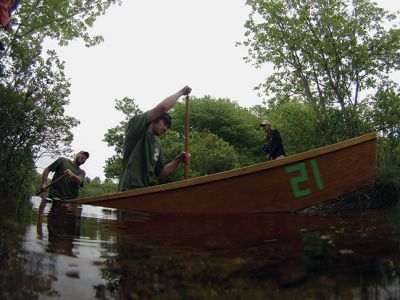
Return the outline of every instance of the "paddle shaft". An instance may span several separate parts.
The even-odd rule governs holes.
[[[68,175],[65,173],[56,179],[51,181],[52,182],[48,185],[47,185],[46,189],[49,188],[49,187],[62,179]],[[37,196],[41,194],[42,192],[43,191],[39,191],[36,195]]]
[[[187,94],[186,99],[186,109],[185,128],[185,146],[184,151],[187,153],[189,153],[189,97]],[[188,177],[188,167],[190,167],[186,164],[184,164],[184,179],[187,179]]]

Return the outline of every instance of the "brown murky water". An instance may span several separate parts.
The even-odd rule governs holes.
[[[382,211],[373,211],[343,216],[263,215],[201,216],[150,216],[88,206],[70,206],[57,203],[43,203],[39,197],[32,197],[33,209],[29,219],[19,220],[3,209],[0,215],[0,299],[400,299],[400,262],[399,258],[400,232],[399,208]]]

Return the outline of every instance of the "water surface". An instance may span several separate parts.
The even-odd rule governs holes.
[[[81,206],[64,205],[58,202],[42,202],[39,197],[32,197],[33,209],[28,219],[12,217],[12,213],[3,208],[0,217],[0,299],[306,299],[400,299],[399,264],[400,223],[397,208],[336,216],[311,216],[288,214],[161,216],[127,212],[85,205]]]

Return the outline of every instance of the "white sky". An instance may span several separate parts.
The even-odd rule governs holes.
[[[126,96],[135,99],[135,103],[144,111],[153,107],[167,96],[174,93],[187,84],[192,87],[192,95],[198,97],[209,95],[215,98],[227,98],[237,101],[243,107],[249,107],[262,102],[253,88],[264,80],[272,72],[268,66],[258,70],[241,59],[248,53],[244,47],[235,47],[235,43],[244,40],[244,24],[248,17],[249,10],[244,1],[232,0],[159,0],[147,1],[125,0],[122,6],[114,6],[95,22],[92,32],[102,35],[106,42],[91,48],[85,48],[82,42],[73,42],[68,47],[57,48],[60,58],[66,61],[66,75],[70,78],[71,86],[70,104],[66,109],[67,114],[80,120],[80,125],[72,130],[74,134],[72,147],[75,151],[84,150],[90,152],[90,157],[82,167],[90,178],[99,177],[104,180],[103,168],[106,159],[115,153],[102,140],[107,130],[117,125],[124,116],[114,108],[115,100]],[[400,1],[380,0],[376,3],[390,11],[400,10]],[[46,158],[38,161],[37,165],[39,173],[56,158]]]

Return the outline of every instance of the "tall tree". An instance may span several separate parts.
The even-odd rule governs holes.
[[[254,63],[258,68],[265,63],[272,63],[276,70],[258,88],[265,93],[267,102],[273,105],[292,100],[310,103],[318,113],[319,119],[315,125],[321,136],[332,137],[332,141],[354,136],[372,129],[371,119],[363,119],[365,112],[376,106],[380,90],[396,85],[390,77],[392,71],[400,68],[400,31],[392,24],[396,17],[380,8],[373,2],[365,0],[247,0],[247,4],[253,9],[245,26],[247,30],[244,44],[249,50],[249,54],[245,61]],[[381,129],[376,119],[372,122],[376,129]]]
[[[237,102],[226,99],[216,99],[209,96],[205,96],[201,98],[192,97],[190,105],[190,126],[192,131],[213,133],[234,147],[235,151],[239,154],[240,165],[245,166],[264,159],[260,146],[263,142],[263,134],[259,127],[260,119],[249,110],[240,106]],[[185,121],[185,107],[183,103],[177,103],[171,114],[176,121],[172,124],[172,128],[177,131],[183,133]]]
[[[189,176],[191,178],[215,173],[233,169],[234,168],[240,167],[239,156],[234,147],[228,142],[214,134],[205,130],[201,132],[195,131],[190,132],[190,145],[191,163],[189,167]],[[166,134],[161,136],[160,139],[163,149],[164,156],[166,161],[170,161],[179,153],[184,150],[184,142],[183,133],[179,133],[174,130],[169,130]],[[183,168],[179,168],[169,176],[165,181],[168,182],[182,180],[184,175],[183,172]],[[180,126],[182,124],[179,124],[181,120],[177,119],[172,123]]]
[[[105,177],[109,179],[118,179],[120,171],[122,167],[122,156],[124,137],[128,122],[133,116],[142,112],[133,99],[128,97],[124,97],[123,99],[116,99],[115,109],[123,113],[124,119],[116,126],[110,129],[105,133],[103,141],[106,142],[107,146],[114,148],[115,154],[111,157],[106,160],[104,169]]]
[[[23,1],[10,20],[13,27],[13,32],[0,31],[0,39],[5,46],[5,50],[0,52],[0,136],[1,140],[0,149],[1,162],[0,167],[0,182],[2,195],[8,190],[15,191],[17,185],[21,186],[29,178],[28,173],[33,172],[35,160],[46,153],[59,154],[67,150],[73,137],[70,129],[78,124],[78,120],[65,114],[65,107],[69,102],[70,84],[64,73],[64,62],[59,60],[55,51],[48,51],[43,54],[43,46],[46,39],[57,40],[60,45],[67,45],[69,41],[76,39],[83,39],[87,46],[94,46],[103,40],[101,36],[92,36],[87,32],[98,16],[102,15],[111,5],[121,3],[120,0],[100,1],[102,0],[73,1],[55,0],[51,1],[35,0]]]
[[[278,129],[282,138],[285,150],[288,156],[313,149],[318,147],[322,144],[326,143],[315,129],[315,124],[317,124],[319,116],[313,108],[311,104],[293,100],[281,103],[279,106],[266,108],[265,106],[259,105],[251,108],[252,113],[258,115],[260,119],[268,119],[274,129]]]

